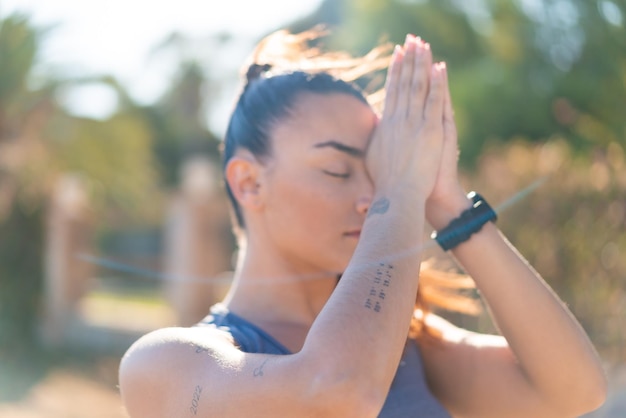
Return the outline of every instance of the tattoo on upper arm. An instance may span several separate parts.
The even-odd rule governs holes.
[[[381,311],[384,301],[387,295],[387,291],[391,284],[392,280],[393,265],[381,262],[378,266],[372,282],[372,286],[364,304],[365,308],[372,310],[378,313]]]
[[[375,214],[382,214],[386,213],[389,208],[390,204],[390,200],[384,197],[383,197],[378,199],[374,202],[372,204],[369,208],[367,212],[368,217]]]
[[[200,398],[203,389],[201,386],[197,385],[194,392],[191,404],[190,409],[193,415],[197,415]]]
[[[264,374],[264,367],[268,360],[269,359],[265,359],[262,364],[258,367],[254,369],[253,374],[254,377],[262,377]]]

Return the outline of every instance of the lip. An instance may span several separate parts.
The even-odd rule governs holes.
[[[344,235],[348,237],[355,238],[359,238],[361,233],[361,230],[353,230],[355,231],[350,231],[345,233]]]

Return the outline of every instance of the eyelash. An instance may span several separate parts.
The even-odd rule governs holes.
[[[323,170],[324,173],[328,175],[333,177],[345,179],[349,178],[350,174],[351,173],[336,173],[325,170]]]

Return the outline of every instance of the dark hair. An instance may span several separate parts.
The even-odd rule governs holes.
[[[305,93],[327,94],[334,93],[341,93],[351,95],[367,105],[367,100],[362,92],[356,85],[334,77],[326,72],[310,73],[302,71],[294,71],[277,75],[272,75],[266,72],[272,68],[268,65],[252,64],[246,73],[247,83],[237,102],[228,126],[224,143],[223,164],[223,170],[239,148],[247,149],[257,158],[262,159],[269,156],[271,152],[270,138],[272,126],[289,114],[299,96]],[[238,226],[243,229],[245,224],[240,208],[226,180],[226,190],[231,203]]]

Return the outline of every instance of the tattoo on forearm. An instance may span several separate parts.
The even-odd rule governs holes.
[[[367,215],[368,217],[375,214],[382,214],[386,213],[389,208],[390,204],[390,203],[389,199],[383,197],[383,198],[378,199],[369,207]]]
[[[191,404],[190,409],[193,415],[197,415],[200,398],[202,391],[203,388],[201,386],[197,385],[194,392]]]
[[[253,374],[254,377],[261,377],[264,375],[264,371],[263,369],[266,363],[267,363],[267,358],[260,366],[254,369]]]
[[[366,299],[364,304],[365,308],[372,310],[376,312],[380,312],[387,294],[387,289],[390,287],[392,279],[392,273],[394,268],[393,264],[379,263],[374,277],[372,282],[372,286]]]

